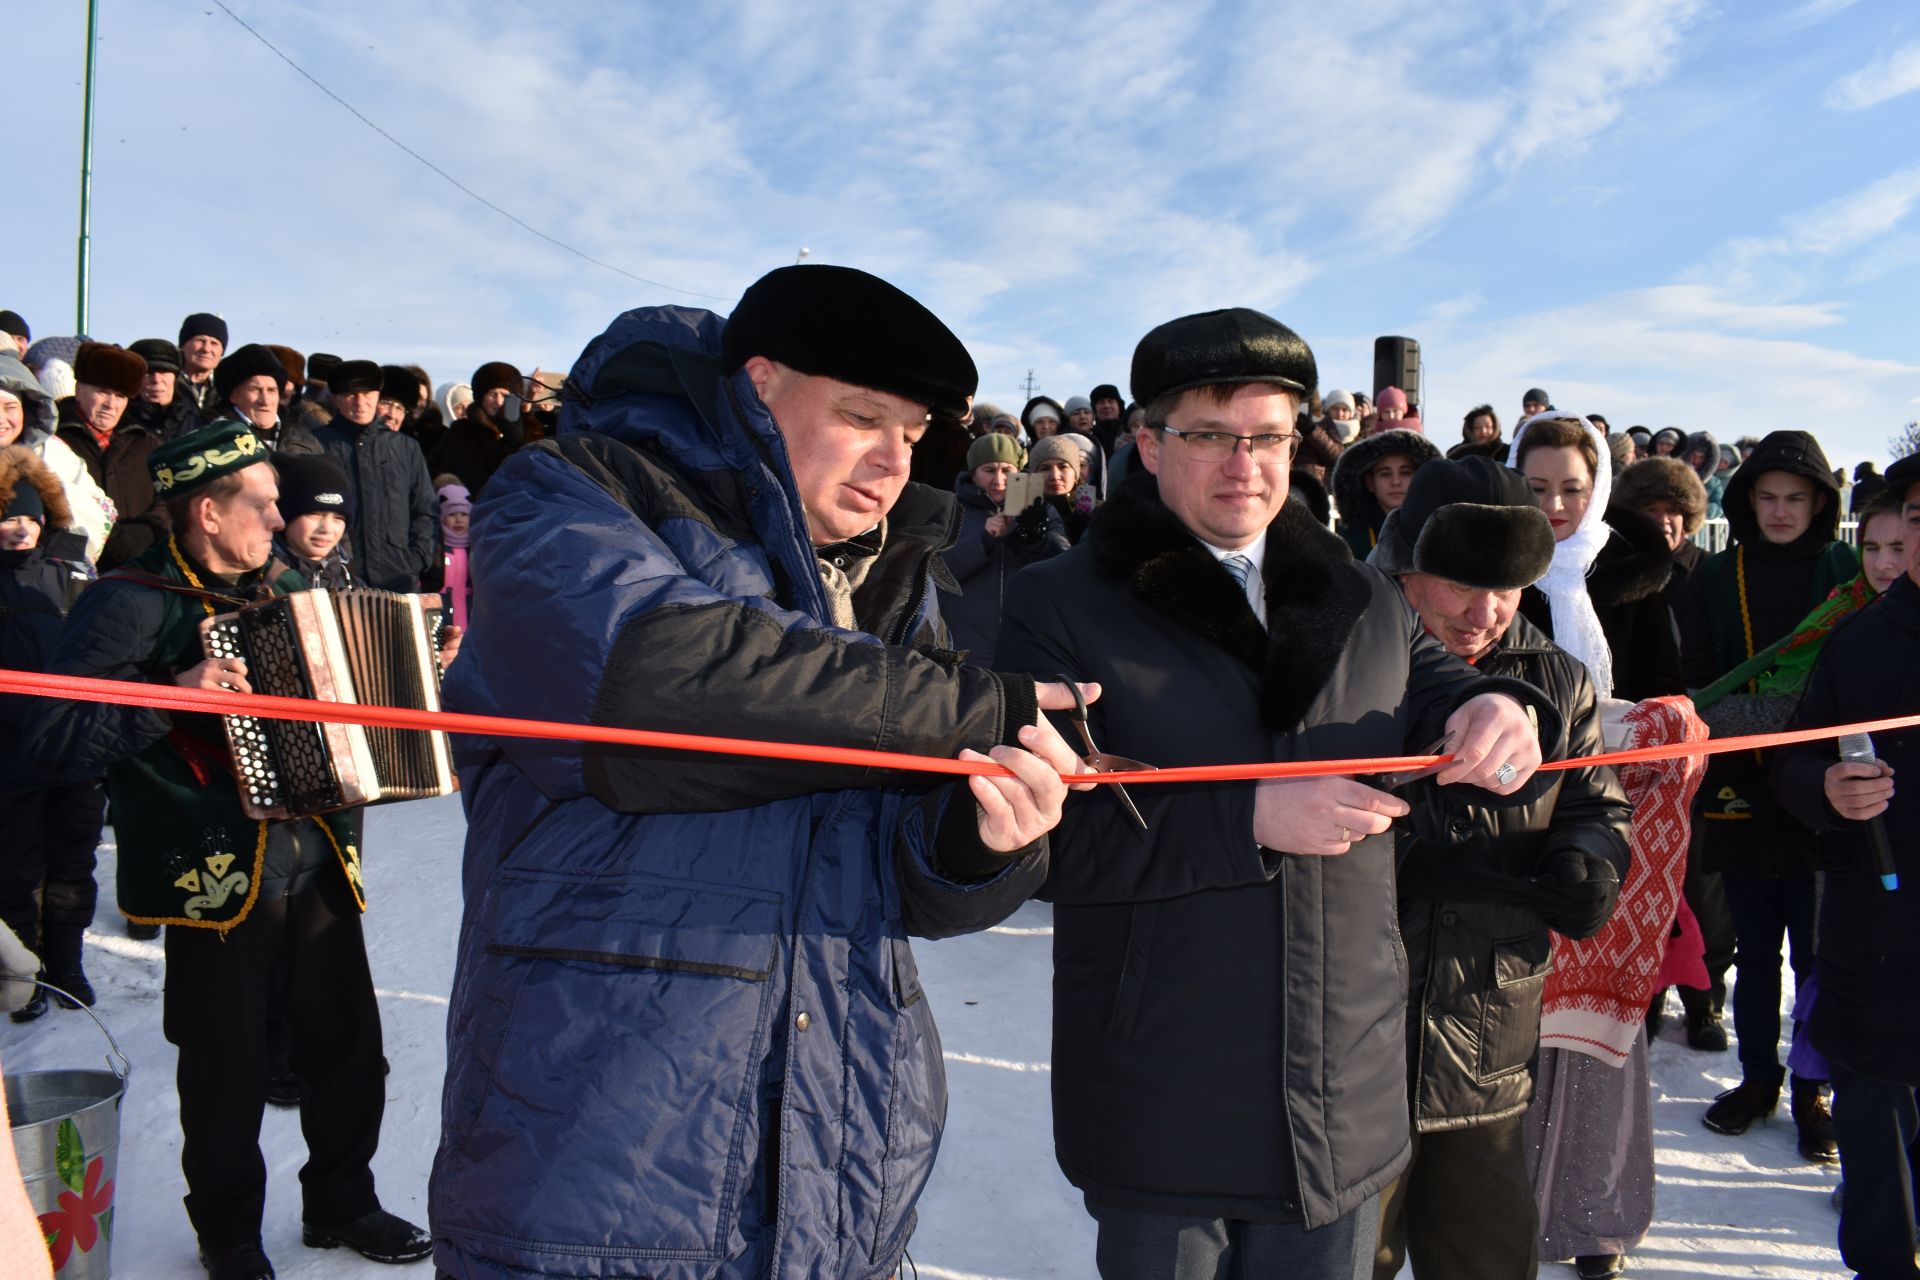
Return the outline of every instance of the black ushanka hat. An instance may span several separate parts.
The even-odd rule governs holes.
[[[1554,551],[1553,530],[1522,475],[1482,455],[1453,460],[1437,459],[1417,469],[1401,507],[1388,513],[1368,562],[1386,574],[1423,573],[1482,590],[1513,590],[1537,583],[1551,565]]]

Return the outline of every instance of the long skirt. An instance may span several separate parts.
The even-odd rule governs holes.
[[[1636,1036],[1625,1064],[1617,1067],[1576,1051],[1549,1049],[1540,1051],[1535,1096],[1526,1117],[1527,1160],[1540,1216],[1541,1260],[1558,1261],[1583,1256],[1628,1254],[1641,1242],[1653,1218],[1655,1177],[1649,1080],[1644,1036]]]

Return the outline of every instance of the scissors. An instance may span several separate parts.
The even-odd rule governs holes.
[[[1394,791],[1413,782],[1435,775],[1452,764],[1451,758],[1439,763],[1414,770],[1379,775],[1372,785],[1381,790]],[[1453,737],[1449,734],[1436,742],[1422,754],[1430,756],[1444,756],[1448,754]]]
[[[1073,711],[1064,713],[1073,720],[1087,752],[1081,758],[1083,764],[1096,773],[1135,771],[1151,771],[1158,768],[1139,761],[1100,752],[1095,745],[1087,728],[1088,706],[1079,683],[1064,676],[1057,676],[1073,693],[1076,705]],[[1148,830],[1148,825],[1122,784],[1107,784],[1143,834]]]

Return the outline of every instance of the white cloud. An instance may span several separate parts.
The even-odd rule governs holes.
[[[1914,42],[1892,51],[1837,81],[1828,91],[1825,102],[1828,107],[1841,110],[1862,110],[1905,95],[1920,89],[1920,42]]]
[[[1498,151],[1501,165],[1514,169],[1547,152],[1584,143],[1619,119],[1633,93],[1667,78],[1677,63],[1683,36],[1705,8],[1703,0],[1620,0],[1604,5],[1578,0],[1562,0],[1536,9],[1533,21],[1549,42],[1527,59],[1528,73],[1514,125]]]

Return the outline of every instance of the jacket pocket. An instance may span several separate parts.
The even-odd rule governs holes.
[[[1156,909],[1153,904],[1136,904],[1130,908],[1128,932],[1113,1004],[1105,1033],[1110,1040],[1124,1044],[1131,1040],[1148,978]]]
[[[759,1084],[776,998],[782,915],[780,897],[731,886],[651,877],[589,878],[516,873],[500,876],[489,895],[490,935],[475,960],[472,990],[515,990],[505,1030],[486,1073],[488,1089],[461,1147],[468,1160],[444,1191],[455,1233],[482,1236],[517,1265],[537,1269],[540,1258],[516,1253],[524,1241],[586,1257],[724,1259],[743,1246],[738,1219],[760,1155]],[[543,1186],[572,1188],[563,1202],[526,1194],[529,1169]]]
[[[941,1042],[927,1003],[917,999],[897,1017],[891,1049],[891,1088],[886,1119],[885,1150],[882,1163],[879,1206],[870,1263],[896,1264],[915,1223],[913,1210],[931,1174],[938,1141],[947,1112],[947,1090]]]
[[[1493,944],[1490,980],[1482,1002],[1477,1080],[1483,1084],[1530,1066],[1538,1045],[1545,978],[1552,968],[1550,936],[1546,929],[1516,938],[1497,940]]]

